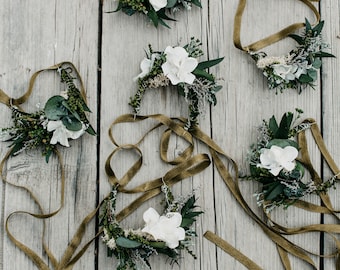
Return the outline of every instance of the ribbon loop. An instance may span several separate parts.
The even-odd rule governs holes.
[[[242,19],[243,13],[245,9],[247,1],[245,0],[239,0],[238,6],[235,15],[234,19],[234,23],[233,38],[234,46],[239,49],[246,52],[252,52],[257,51],[261,49],[277,42],[285,38],[290,34],[301,28],[306,24],[302,23],[295,23],[288,26],[277,32],[251,44],[244,47],[241,42],[241,29]],[[320,21],[320,14],[313,4],[312,2],[317,2],[320,0],[299,0],[312,10],[316,18],[316,23]]]

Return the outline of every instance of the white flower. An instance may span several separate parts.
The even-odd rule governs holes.
[[[291,172],[295,167],[295,160],[298,155],[298,151],[295,147],[289,146],[282,148],[278,146],[273,145],[270,149],[265,148],[261,149],[261,153],[260,158],[261,164],[257,164],[257,167],[268,169],[271,174],[277,176],[282,169]]]
[[[192,84],[195,79],[195,75],[191,73],[197,67],[198,63],[197,59],[188,56],[188,52],[184,48],[180,47],[175,47],[175,48],[168,46],[165,50],[166,58],[166,62],[162,66],[163,73],[168,77],[173,85],[177,85],[179,83],[184,82],[190,84]]]
[[[156,12],[161,9],[165,7],[166,7],[167,3],[167,0],[149,0],[150,3]]]
[[[185,239],[185,230],[180,226],[182,221],[182,217],[180,213],[176,212],[170,212],[165,216],[160,216],[155,209],[151,207],[143,213],[143,218],[146,224],[142,231],[151,234],[155,240],[159,240],[164,241],[169,248],[173,249],[178,246],[180,241]]]
[[[155,53],[151,55],[151,59],[147,58],[145,58],[141,61],[140,68],[143,71],[133,79],[135,80],[133,81],[139,80],[137,79],[142,78],[149,74],[153,66],[154,62],[157,57],[159,57],[159,54]]]
[[[273,70],[276,75],[287,81],[291,80],[295,80],[296,77],[295,74],[297,72],[298,68],[298,66],[293,64],[294,65],[277,64],[273,64],[275,65],[272,65]]]
[[[47,129],[49,132],[54,131],[50,143],[53,144],[57,144],[58,142],[62,145],[68,147],[70,146],[68,142],[68,138],[75,139],[76,139],[83,135],[86,129],[84,125],[83,126],[81,130],[77,131],[71,131],[67,129],[64,125],[61,120],[56,120],[58,121],[49,121],[47,125]]]

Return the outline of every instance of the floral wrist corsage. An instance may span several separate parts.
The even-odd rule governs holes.
[[[298,160],[299,150],[299,146],[294,136],[303,130],[310,128],[310,124],[304,123],[294,126],[291,125],[299,118],[302,111],[297,109],[298,116],[294,119],[294,114],[290,112],[284,114],[279,124],[277,122],[274,116],[268,121],[263,121],[262,125],[258,128],[259,133],[257,143],[252,145],[249,157],[251,179],[262,183],[262,190],[256,196],[258,205],[263,207],[267,212],[280,205],[287,207],[292,204],[296,200],[308,194],[324,192],[329,188],[335,184],[335,177],[318,185],[311,179],[304,177],[305,170],[303,164]]]
[[[298,47],[294,49],[285,56],[267,56],[267,54],[263,52],[250,52],[250,54],[255,61],[258,68],[262,70],[265,77],[267,77],[269,88],[281,91],[289,88],[298,90],[299,94],[307,85],[313,87],[314,83],[317,79],[317,71],[321,66],[321,58],[326,57],[333,57],[335,56],[322,50],[329,48],[329,45],[323,42],[321,34],[324,25],[324,21],[319,22],[316,26],[312,27],[306,18],[304,33],[301,35],[292,34],[288,36],[292,38],[298,43]]]
[[[172,262],[178,262],[181,250],[186,249],[191,256],[197,258],[190,248],[193,244],[193,238],[197,236],[193,226],[197,216],[204,212],[193,210],[198,206],[194,205],[196,201],[194,193],[185,198],[175,199],[168,186],[164,184],[162,187],[162,191],[165,197],[165,209],[163,214],[159,215],[157,211],[151,207],[143,213],[143,219],[146,225],[141,229],[123,229],[115,217],[116,213],[116,205],[117,189],[114,187],[108,198],[104,202],[102,208],[103,210],[100,219],[100,225],[103,230],[102,240],[107,246],[108,252],[108,256],[114,256],[118,261],[116,270],[135,269],[152,269],[148,260],[150,256],[154,255],[163,254],[169,257]]]
[[[63,68],[61,67],[57,70],[61,77],[61,82],[66,83],[66,90],[62,94],[51,97],[46,103],[43,109],[33,113],[28,113],[24,112],[19,108],[13,105],[11,107],[12,112],[13,126],[1,129],[0,134],[1,141],[12,141],[11,148],[12,146],[11,155],[16,155],[25,150],[42,147],[42,152],[48,162],[50,156],[56,148],[56,144],[58,143],[64,146],[69,147],[68,139],[77,139],[86,132],[92,135],[96,134],[93,128],[86,117],[85,112],[91,112],[80,92],[73,82],[74,78],[71,75],[72,71],[72,67]]]
[[[176,86],[179,94],[184,96],[189,108],[189,115],[186,127],[188,129],[196,125],[198,116],[205,113],[207,104],[211,104],[216,105],[217,100],[215,94],[223,87],[216,84],[215,76],[205,70],[221,62],[223,58],[200,62],[196,59],[204,54],[200,48],[202,42],[192,37],[190,43],[183,47],[173,47],[169,46],[162,52],[155,52],[149,45],[149,53],[147,53],[147,57],[143,59],[140,66],[142,71],[135,79],[138,80],[138,89],[135,95],[131,97],[129,105],[132,106],[135,114],[139,114],[142,99],[144,94],[147,89],[152,89],[169,86]]]
[[[193,4],[202,8],[200,0],[120,0],[116,11],[122,10],[126,14],[130,16],[136,13],[140,13],[144,14],[151,20],[156,28],[160,24],[164,26],[169,27],[165,22],[165,20],[170,20],[175,21],[174,19],[168,16],[168,14],[172,14],[182,9],[191,10]]]

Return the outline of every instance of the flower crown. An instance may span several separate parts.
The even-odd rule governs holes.
[[[147,16],[152,22],[156,28],[160,24],[166,27],[171,28],[164,21],[167,20],[175,21],[174,19],[168,16],[168,14],[174,13],[182,9],[191,10],[193,4],[202,8],[200,0],[119,0],[118,6],[115,12],[122,10],[126,14],[130,16],[136,13],[141,13]]]
[[[302,111],[296,108],[298,115],[294,120],[294,114],[290,112],[284,114],[279,125],[274,116],[268,122],[264,121],[258,130],[259,134],[256,144],[252,145],[249,156],[250,172],[251,174],[250,179],[255,180],[263,184],[262,189],[256,196],[258,205],[263,207],[268,212],[274,208],[281,205],[287,207],[292,204],[296,200],[308,194],[326,192],[335,182],[335,176],[321,184],[317,184],[311,179],[305,179],[304,174],[305,170],[303,164],[298,160],[299,146],[294,137],[298,133],[304,130],[309,129],[311,124],[307,123],[303,123],[292,127],[292,124],[299,118]]]
[[[167,256],[174,262],[178,262],[180,251],[184,249],[195,258],[193,251],[189,248],[192,244],[193,237],[197,236],[195,231],[191,228],[197,217],[204,212],[193,210],[198,206],[194,205],[196,201],[194,193],[187,198],[183,198],[175,199],[168,186],[165,183],[162,187],[162,191],[165,197],[165,207],[164,214],[160,216],[156,210],[151,207],[143,213],[143,219],[145,223],[144,229],[123,229],[115,218],[116,207],[117,187],[114,186],[109,196],[104,202],[102,207],[103,211],[100,217],[100,225],[103,230],[102,240],[107,245],[108,253],[108,257],[114,255],[118,260],[117,269],[139,269],[138,266],[142,269],[152,269],[148,259],[154,254],[163,254]]]
[[[313,87],[314,83],[317,79],[317,71],[321,66],[321,58],[326,57],[334,57],[334,55],[321,51],[324,49],[329,48],[329,45],[323,42],[321,34],[324,25],[324,21],[319,22],[316,26],[312,27],[307,18],[305,21],[305,29],[302,35],[290,34],[289,37],[293,38],[298,44],[297,48],[294,49],[284,56],[267,56],[267,54],[263,52],[249,52],[251,56],[256,62],[257,67],[262,70],[265,77],[267,77],[269,88],[278,90],[281,92],[285,89],[290,88],[298,90],[299,94],[307,85]]]
[[[143,59],[140,66],[142,71],[134,80],[138,80],[138,89],[135,95],[131,97],[129,103],[133,108],[135,114],[139,114],[142,99],[145,92],[148,89],[170,86],[176,86],[180,95],[184,96],[189,108],[189,115],[186,127],[188,129],[196,125],[198,116],[205,113],[207,103],[217,105],[216,93],[223,87],[216,84],[215,76],[205,70],[220,63],[223,58],[200,62],[196,59],[204,54],[200,48],[201,42],[197,39],[191,38],[191,42],[183,47],[173,47],[169,46],[162,52],[154,52],[149,44],[149,53],[147,53],[147,57]]]
[[[6,128],[0,129],[0,140],[13,142],[10,146],[12,148],[11,155],[16,155],[25,150],[41,147],[43,148],[42,152],[48,162],[50,156],[56,148],[57,143],[69,147],[68,139],[77,139],[86,132],[94,136],[96,133],[86,117],[85,113],[90,111],[81,93],[73,82],[74,78],[71,75],[73,71],[71,67],[59,67],[57,70],[61,78],[61,82],[65,83],[67,88],[61,95],[54,96],[48,99],[43,109],[33,113],[27,113],[23,111],[17,106],[11,105],[13,126]]]

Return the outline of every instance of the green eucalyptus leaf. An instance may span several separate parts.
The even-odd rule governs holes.
[[[336,57],[334,55],[329,53],[320,51],[320,52],[315,53],[314,56],[315,57],[321,57],[319,58],[326,57]]]
[[[293,114],[290,112],[284,114],[280,122],[278,130],[275,132],[274,137],[274,138],[281,139],[288,139],[288,135],[290,130],[291,122],[292,124]]]
[[[294,34],[290,34],[289,37],[290,37],[296,41],[299,45],[303,45],[304,44],[304,40],[301,36]]]
[[[166,15],[165,10],[166,9],[162,9],[158,11],[157,10],[157,14],[158,18],[160,18],[165,20],[176,21],[176,20]]]
[[[122,11],[129,16],[131,16],[137,12],[133,9],[129,7],[124,7],[123,6]]]
[[[321,32],[324,26],[324,21],[320,21],[312,30],[314,31],[316,35],[320,35]]]
[[[299,82],[302,83],[310,83],[314,81],[313,78],[312,79],[309,75],[305,74],[302,74],[298,79]]]
[[[62,122],[67,129],[71,131],[78,131],[82,129],[82,124],[78,119],[71,115],[67,115],[69,116],[65,116],[61,119],[62,121]]]
[[[298,151],[299,149],[299,147],[297,142],[292,140],[286,139],[273,139],[267,143],[267,148],[269,148],[274,145],[278,146],[282,148],[287,147],[285,146],[290,146],[295,147]]]
[[[276,133],[278,129],[278,125],[276,120],[275,117],[276,116],[272,116],[269,121],[269,128],[274,135]]]
[[[275,200],[279,195],[283,193],[284,187],[281,183],[277,182],[274,182],[270,184],[269,183],[268,188],[265,193],[265,200],[272,201],[270,200]]]
[[[132,240],[129,239],[124,237],[118,237],[116,240],[117,247],[118,246],[125,248],[137,248],[141,246],[142,244],[139,242]]]
[[[215,92],[216,92],[220,91],[223,87],[221,85],[217,85],[211,90]]]
[[[87,133],[94,136],[96,135],[96,133],[94,129],[90,124],[89,126],[86,130]]]
[[[166,249],[167,247],[165,243],[166,242],[156,241],[155,242],[153,241],[149,243],[149,245],[157,249]]]
[[[171,8],[175,6],[177,2],[177,0],[167,0],[167,3],[166,8]]]
[[[155,27],[158,27],[159,19],[157,14],[154,9],[152,9],[148,11],[147,15],[153,23]]]
[[[46,117],[51,120],[58,120],[62,117],[68,115],[68,110],[63,104],[64,101],[67,101],[61,96],[53,96],[46,102],[44,110]]]
[[[202,70],[209,68],[218,64],[223,61],[224,57],[220,58],[207,61],[200,62],[196,68]]]
[[[311,29],[312,31],[312,27],[310,23],[306,17],[305,22],[306,32],[310,31]]]
[[[191,218],[183,218],[181,223],[180,227],[184,228],[188,228],[189,227],[194,223],[195,219]]]
[[[200,0],[193,0],[191,1],[192,3],[193,4],[201,8],[202,8],[202,6]]]
[[[317,80],[317,71],[314,69],[309,69],[307,72],[308,76],[312,78],[314,82],[315,81]]]
[[[199,69],[196,68],[192,73],[196,76],[199,77],[206,78],[207,80],[214,81],[214,76],[203,70]]]
[[[316,58],[313,63],[312,65],[315,69],[319,69],[321,67],[322,63],[322,61],[320,59]]]

